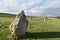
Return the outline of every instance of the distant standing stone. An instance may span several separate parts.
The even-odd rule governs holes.
[[[31,18],[32,20],[32,15]]]
[[[47,22],[48,18],[47,16],[44,18],[44,22]]]

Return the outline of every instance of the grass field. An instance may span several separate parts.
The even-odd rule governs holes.
[[[27,27],[27,32],[26,36],[22,37],[22,39],[29,40],[60,40],[60,19],[53,18],[49,18],[47,22],[44,22],[43,18],[34,18],[33,16],[32,20],[30,17],[27,17],[29,24],[28,29]],[[9,28],[9,26],[12,21],[12,19],[13,21],[15,17],[0,17],[0,40],[8,40],[8,38],[12,38],[11,37],[10,33],[11,34],[8,28]]]

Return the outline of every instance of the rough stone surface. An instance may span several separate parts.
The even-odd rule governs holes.
[[[28,25],[28,20],[27,22],[26,17],[23,10],[22,12],[18,14],[14,20],[9,27],[10,30],[13,35],[21,35],[19,36],[24,35],[25,35],[25,33],[27,29]]]

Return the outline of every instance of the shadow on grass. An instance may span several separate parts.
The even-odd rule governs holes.
[[[36,38],[34,39],[39,38],[37,39],[46,38],[60,38],[60,32],[38,32],[34,33],[26,33],[26,35],[21,37],[23,38],[21,39],[30,38]]]

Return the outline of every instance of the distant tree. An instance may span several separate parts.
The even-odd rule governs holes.
[[[59,20],[60,18],[59,16],[58,16],[57,17]]]

